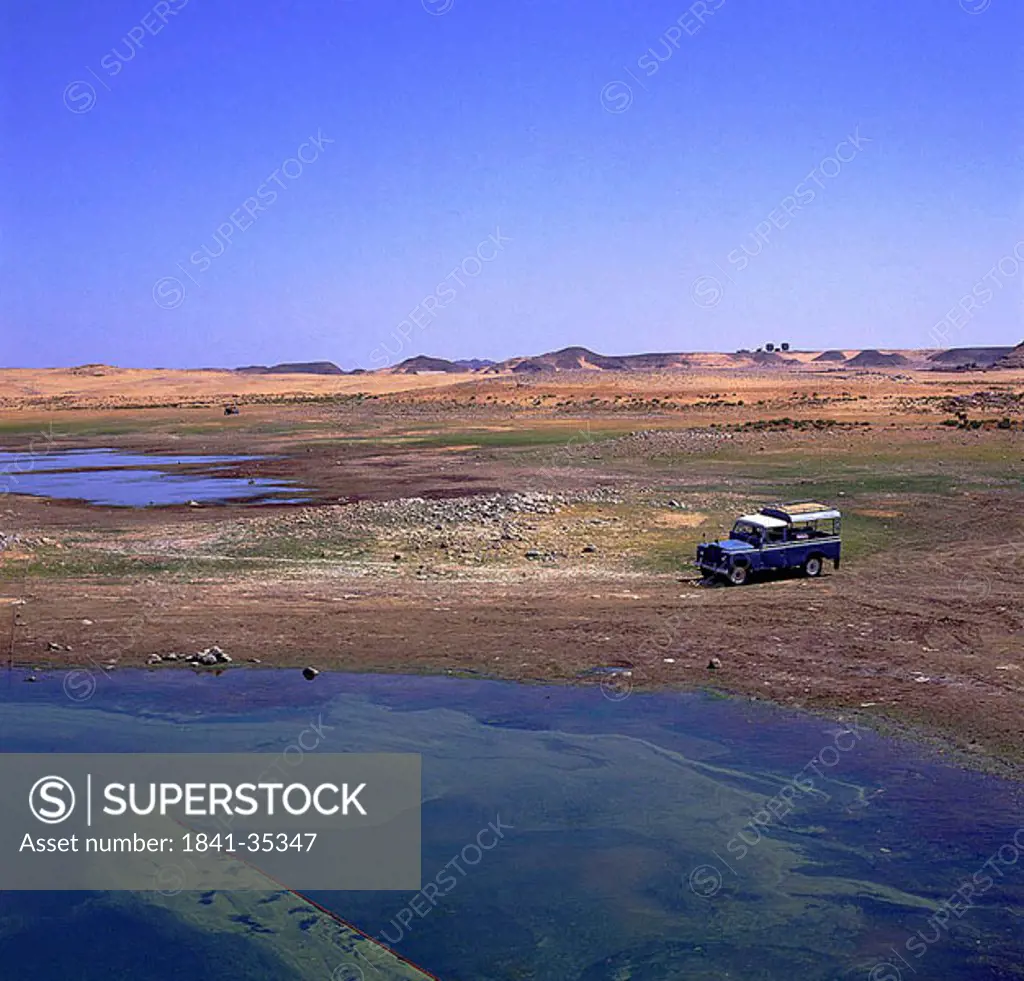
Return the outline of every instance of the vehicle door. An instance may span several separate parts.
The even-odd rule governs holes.
[[[763,567],[767,569],[782,569],[790,566],[789,555],[791,547],[787,541],[786,528],[773,528],[765,529],[762,540],[761,553]]]

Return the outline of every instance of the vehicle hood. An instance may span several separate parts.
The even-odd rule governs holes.
[[[698,555],[713,556],[723,554],[736,554],[742,552],[755,551],[754,547],[745,541],[730,538],[713,542],[709,542],[698,545]]]
[[[721,540],[714,543],[724,552],[733,553],[744,551],[754,551],[753,546],[743,540],[731,539]]]

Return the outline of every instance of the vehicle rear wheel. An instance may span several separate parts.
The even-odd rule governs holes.
[[[806,559],[803,565],[803,572],[805,576],[814,578],[820,576],[822,571],[822,559],[818,556],[811,556]]]
[[[728,571],[728,580],[730,584],[738,586],[745,584],[748,578],[749,571],[747,565],[735,565]]]

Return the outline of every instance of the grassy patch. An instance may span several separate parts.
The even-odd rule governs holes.
[[[895,548],[902,547],[924,541],[926,536],[916,526],[908,525],[901,519],[886,519],[846,513],[843,519],[842,542],[842,553],[844,560],[854,561]]]
[[[10,582],[28,578],[70,578],[101,577],[115,579],[129,579],[147,575],[180,572],[194,569],[195,561],[183,558],[136,557],[103,551],[89,550],[64,550],[49,549],[35,553],[29,560],[0,564],[0,581]]]
[[[316,537],[285,533],[281,534],[269,534],[258,539],[241,542],[228,547],[225,555],[236,558],[300,562],[316,560],[354,561],[371,557],[372,539],[368,536],[343,536]]]
[[[657,542],[645,552],[639,556],[636,565],[643,570],[660,573],[696,574],[693,566],[698,538],[692,541],[668,540]]]
[[[612,438],[615,434],[603,437],[573,429],[544,427],[531,429],[488,430],[471,430],[411,438],[402,441],[410,445],[439,448],[456,445],[470,445],[480,448],[511,448],[524,449],[564,445],[569,453],[575,448],[580,449],[601,438]]]

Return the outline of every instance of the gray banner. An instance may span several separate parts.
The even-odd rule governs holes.
[[[8,754],[0,758],[0,890],[152,890],[171,895],[185,890],[272,889],[280,886],[302,890],[417,890],[420,886],[420,756],[408,754],[306,754],[291,765],[278,754],[79,754]]]

